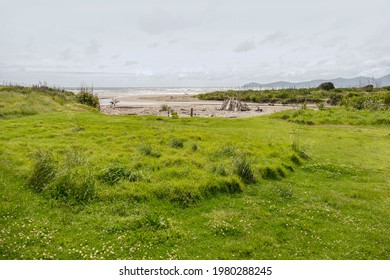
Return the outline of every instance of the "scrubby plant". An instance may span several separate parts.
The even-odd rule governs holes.
[[[382,109],[382,102],[383,102],[380,98],[376,97],[358,96],[360,97],[354,97],[347,100],[344,104],[345,106],[353,108],[358,110],[362,110],[366,109],[371,110],[378,110]]]
[[[321,102],[316,104],[317,105],[317,109],[320,110],[324,110],[325,108],[325,103],[324,102]]]
[[[161,104],[160,111],[166,111],[170,110],[170,108],[167,104],[163,104],[162,106]]]
[[[331,93],[329,96],[328,102],[329,104],[334,106],[338,105],[343,98],[343,95],[340,93],[334,92],[335,93]]]
[[[78,94],[77,94],[76,98],[79,103],[84,104],[90,106],[90,107],[99,108],[99,101],[98,97],[97,97],[90,93],[86,92],[82,92]]]
[[[79,103],[87,105],[94,108],[99,108],[99,98],[93,94],[93,90],[92,88],[90,89],[87,87],[83,86],[79,89],[79,93],[76,96],[76,98]]]
[[[387,108],[389,108],[390,106],[390,93],[387,93],[384,98],[384,103]]]

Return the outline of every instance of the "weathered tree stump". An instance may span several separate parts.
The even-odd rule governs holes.
[[[244,102],[238,99],[234,98],[230,98],[226,100],[225,100],[219,110],[226,111],[249,111],[250,109],[248,105]]]

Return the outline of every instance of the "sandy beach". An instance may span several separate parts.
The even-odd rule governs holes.
[[[242,118],[264,115],[285,110],[297,109],[299,106],[277,104],[273,105],[269,104],[251,103],[246,103],[250,109],[249,111],[240,111],[236,112],[232,111],[227,111],[219,110],[223,102],[221,101],[207,101],[198,99],[196,95],[182,94],[176,94],[174,95],[159,95],[129,96],[117,98],[119,102],[114,106],[106,105],[101,105],[101,111],[106,114],[119,115],[145,115],[168,116],[168,111],[162,109],[162,105],[167,105],[172,111],[177,113],[179,117],[190,117],[191,113],[191,107],[193,110],[193,115],[199,117]]]

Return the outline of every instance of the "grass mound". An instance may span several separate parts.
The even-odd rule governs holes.
[[[13,86],[4,86],[0,85],[0,118],[12,118],[31,115],[35,115],[47,113],[60,112],[67,112],[71,111],[76,112],[87,112],[92,110],[90,106],[86,105],[82,105],[79,101],[80,100],[74,93],[61,89],[53,88],[43,85],[39,85],[31,87]]]
[[[68,111],[22,117],[1,119],[0,150],[0,258],[6,259],[388,259],[390,231],[388,194],[389,146],[389,130],[385,125],[320,125],[314,114],[313,125],[303,125],[270,116],[242,119],[207,119],[201,118],[175,119],[135,116],[110,116],[87,112]],[[357,117],[370,118],[370,110],[359,110]],[[171,146],[175,138],[184,145]]]

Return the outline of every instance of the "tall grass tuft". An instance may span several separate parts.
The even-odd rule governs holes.
[[[238,155],[233,158],[233,165],[234,173],[235,173],[246,183],[252,183],[256,182],[256,180],[251,167],[250,161],[243,155]]]
[[[212,166],[211,170],[215,175],[226,176],[227,176],[227,172],[223,164],[217,164],[219,165]]]
[[[36,155],[36,159],[32,173],[27,181],[28,185],[38,192],[46,193],[56,199],[62,199],[68,202],[75,203],[84,203],[93,200],[95,196],[95,180],[92,172],[88,169],[87,162],[83,156],[78,151],[74,150],[65,152],[65,159],[60,163],[56,162],[52,153],[47,151],[41,151],[39,150]]]
[[[153,157],[157,158],[161,157],[161,153],[157,151],[153,150],[153,148],[148,144],[141,144],[139,147],[140,152],[144,155]]]
[[[180,139],[174,138],[171,141],[171,147],[174,148],[183,148],[184,146],[184,141]]]
[[[57,169],[57,164],[54,158],[52,153],[47,151],[37,150],[35,157],[35,161],[32,172],[29,178],[28,177],[27,185],[37,192],[42,192],[45,188],[51,181],[56,175]]]
[[[69,169],[64,169],[55,179],[49,186],[48,191],[49,194],[56,199],[61,199],[73,203],[84,203],[92,201],[95,197],[96,191],[96,181],[93,175],[89,171],[84,168],[71,168]]]
[[[280,166],[268,166],[259,170],[263,179],[270,180],[276,180],[280,178],[284,178],[286,177],[286,173],[285,169]]]
[[[104,169],[98,177],[101,181],[109,185],[113,185],[119,182],[123,179],[128,181],[131,182],[135,182],[140,180],[144,178],[144,177],[141,171],[135,171],[124,166],[120,165],[112,165]]]
[[[292,140],[292,146],[291,144],[293,151],[294,151],[303,159],[308,159],[310,158],[308,154],[301,144],[300,143],[300,131],[298,130],[291,132]]]

